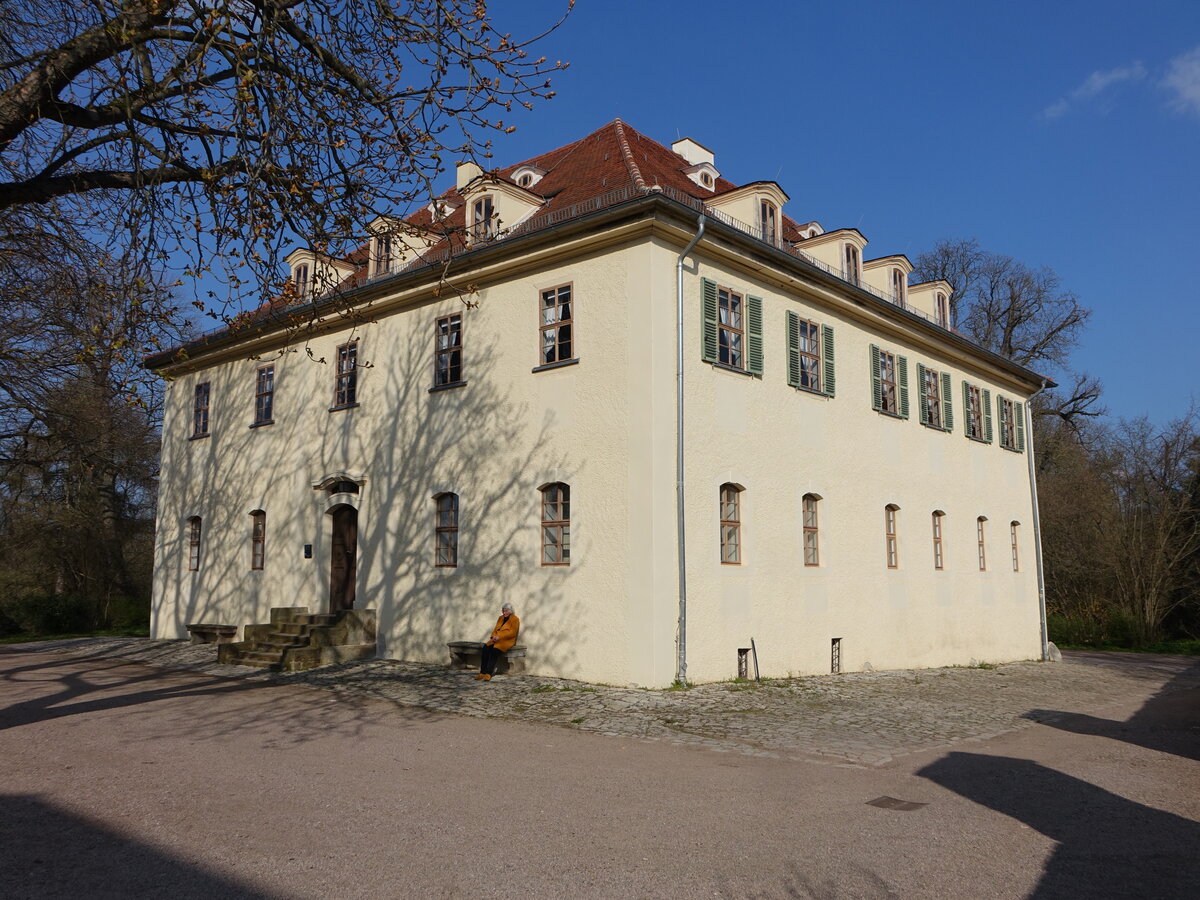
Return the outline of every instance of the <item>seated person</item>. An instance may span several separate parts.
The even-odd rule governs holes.
[[[495,671],[497,661],[501,652],[509,650],[515,645],[520,625],[520,619],[514,614],[512,604],[505,602],[502,607],[501,614],[489,638],[484,645],[481,652],[480,674],[476,676],[476,680],[490,681]]]

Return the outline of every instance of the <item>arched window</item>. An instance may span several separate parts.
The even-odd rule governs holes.
[[[260,570],[264,569],[265,555],[266,513],[262,510],[256,510],[250,513],[252,522],[251,545],[251,570]]]
[[[846,281],[856,285],[860,283],[861,274],[859,249],[854,245],[849,243],[844,246],[844,267],[843,275]]]
[[[804,566],[819,566],[818,503],[820,499],[816,494],[804,494],[802,501],[803,533]]]
[[[773,245],[778,245],[778,211],[776,207],[771,201],[764,199],[760,201],[759,219],[761,239]]]
[[[373,275],[378,276],[388,274],[391,269],[393,256],[392,237],[390,233],[385,232],[375,235],[373,253]]]
[[[546,566],[570,566],[570,486],[564,483],[552,483],[541,488],[542,500],[542,548],[541,565]]]
[[[892,290],[896,304],[904,304],[906,300],[907,277],[903,270],[899,268],[893,268]]]
[[[945,328],[949,328],[949,318],[948,301],[945,294],[940,292],[936,294],[935,308],[937,323]]]
[[[894,504],[888,504],[885,508],[885,538],[887,566],[892,569],[898,568],[898,526],[897,522],[899,507]]]
[[[483,241],[496,236],[493,202],[493,198],[489,195],[481,198],[473,203],[471,209],[470,234],[473,241]]]
[[[309,280],[309,267],[306,263],[295,266],[294,273],[294,282],[296,293],[299,298],[307,298],[310,289]]]
[[[456,568],[458,559],[459,499],[457,494],[447,492],[435,495],[435,566]]]
[[[935,570],[942,570],[944,566],[943,537],[943,521],[945,514],[942,510],[935,510],[932,514],[932,526],[933,546],[934,564]]]
[[[200,561],[201,545],[202,521],[199,516],[192,516],[187,521],[188,557],[188,571],[198,571]]]
[[[719,495],[720,517],[720,563],[728,565],[739,565],[741,560],[740,515],[740,495],[742,488],[735,484],[727,483],[720,486]]]
[[[979,571],[986,571],[985,525],[987,519],[983,516],[977,517],[977,537],[978,553]]]
[[[1018,548],[1019,542],[1019,528],[1020,524],[1017,520],[1010,523],[1010,531],[1012,560],[1013,572],[1019,572],[1019,552]]]

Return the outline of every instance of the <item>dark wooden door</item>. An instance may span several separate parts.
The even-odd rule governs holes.
[[[332,548],[331,553],[329,609],[331,613],[353,608],[355,599],[357,534],[357,510],[347,506],[340,506],[332,513]]]

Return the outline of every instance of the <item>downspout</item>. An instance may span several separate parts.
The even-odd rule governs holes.
[[[676,683],[687,684],[686,642],[686,613],[687,609],[686,584],[684,455],[684,300],[683,269],[685,259],[705,234],[706,216],[702,213],[698,220],[698,229],[695,236],[678,257],[676,266],[677,282],[676,310],[677,316],[676,340],[677,344],[676,439],[676,473],[678,584],[677,662]]]
[[[1048,382],[1044,379],[1041,387],[1029,397],[1025,407],[1025,428],[1027,436],[1027,459],[1031,492],[1036,569],[1039,603],[1042,661],[1049,660],[1049,653],[1045,581],[1040,522],[1040,517],[1036,479],[1032,423],[1032,400],[1047,389]]]

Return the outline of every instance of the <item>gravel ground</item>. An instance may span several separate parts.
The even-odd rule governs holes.
[[[605,686],[537,676],[498,677],[488,683],[475,681],[471,672],[431,664],[383,660],[349,663],[290,675],[216,663],[216,646],[132,638],[96,638],[32,644],[28,647],[258,682],[307,685],[436,712],[548,724],[585,731],[769,757],[814,760],[838,765],[877,766],[906,754],[984,740],[1040,722],[1052,723],[1082,713],[1092,713],[1146,691],[1148,683],[1167,682],[1164,691],[1200,685],[1200,662],[1182,657],[1124,657],[1119,666],[1110,665],[1111,654],[1066,652],[1062,663],[1018,662],[991,668],[951,668],[863,673],[699,685],[685,690],[649,690]]]

